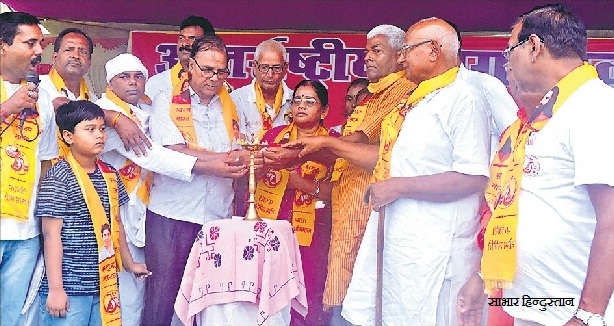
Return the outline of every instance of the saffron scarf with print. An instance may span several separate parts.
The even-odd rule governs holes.
[[[48,75],[52,83],[57,91],[64,94],[68,97],[68,90],[63,79],[59,74],[55,68],[52,68]],[[59,150],[59,157],[52,160],[53,165],[66,156],[70,150],[69,147],[63,140],[59,127],[57,127],[56,130],[58,144]],[[79,100],[84,100],[89,101],[91,98],[90,93],[84,78],[82,77],[80,82],[79,91]]]
[[[1,176],[0,189],[0,217],[5,218],[12,218],[24,221],[28,220],[36,176],[36,166],[37,162],[36,151],[41,132],[41,120],[38,113],[27,117],[21,129],[19,114],[14,114],[1,122],[0,151],[0,172]],[[8,98],[4,82],[0,75],[0,103],[4,103]],[[26,87],[26,82],[22,81],[21,87]],[[36,111],[38,112],[38,103]]]
[[[170,71],[171,85],[174,89],[177,85],[181,85],[183,82],[187,80],[187,73],[183,68],[183,67],[179,61],[177,61],[177,63],[172,67]]]
[[[120,254],[120,244],[119,239],[120,235],[119,212],[119,198],[117,177],[113,170],[100,160],[97,159],[97,166],[101,171],[105,181],[109,199],[112,224],[108,219],[99,195],[88,175],[74,157],[70,151],[65,159],[73,171],[90,213],[99,251],[104,248],[104,243],[101,229],[104,224],[110,225],[111,229],[111,237],[113,245],[113,255],[99,262],[100,296],[100,311],[103,325],[107,326],[114,325],[121,326],[121,318],[118,288],[118,279],[117,272],[122,269],[122,262]]]
[[[586,63],[572,71],[558,82],[545,96],[529,118],[515,121],[502,135],[497,153],[494,157],[491,167],[491,179],[485,191],[486,209],[486,226],[484,234],[484,247],[481,265],[481,270],[485,285],[485,293],[491,293],[494,288],[510,288],[516,272],[516,236],[518,217],[518,201],[520,193],[524,166],[525,146],[531,134],[540,131],[568,98],[576,90],[589,80],[598,77],[595,67]]]
[[[282,200],[286,191],[290,173],[287,169],[277,170],[269,170],[264,178],[258,181],[255,194],[255,198],[257,198],[256,207],[259,217],[270,219],[275,219],[279,216]],[[293,202],[292,212],[282,212],[284,216],[292,216],[292,226],[296,234],[300,246],[310,246],[313,236],[315,225],[315,207],[317,199],[310,194],[305,193],[299,190],[295,190]],[[328,172],[327,166],[312,161],[308,161],[300,166],[300,173],[301,177],[313,180],[320,180],[324,179]],[[298,129],[294,123],[280,129],[279,133],[274,137],[274,143],[278,144],[298,139]],[[320,126],[315,135],[320,136],[328,135],[328,131],[324,127]]]
[[[140,183],[142,172],[143,172],[141,167],[130,160],[126,159],[124,164],[118,171],[118,172],[128,194],[131,194],[136,189],[137,197],[147,206],[149,202],[151,185],[153,180],[153,174],[151,171],[147,171],[142,183]],[[122,100],[113,92],[107,87],[105,94],[106,98],[118,107],[121,108],[124,114],[140,127],[142,127],[142,123],[130,107],[130,105]]]
[[[399,71],[388,75],[375,83],[370,83],[367,88],[370,94],[358,105],[356,107],[346,122],[342,135],[347,136],[355,132],[362,124],[368,112],[374,110],[376,106],[379,107],[388,107],[392,108],[398,104],[397,97],[391,94],[380,99],[380,95],[390,88],[400,79],[405,77],[405,71]],[[342,158],[338,158],[336,161],[333,175],[331,180],[334,181],[338,180],[343,172],[347,169],[349,162]],[[406,92],[410,89],[403,88],[399,88],[399,91]]]
[[[263,94],[262,90],[258,82],[255,82],[254,85],[256,97],[256,104],[259,111],[261,115],[262,121],[262,128],[258,139],[261,139],[264,134],[269,130],[273,128],[273,119],[269,114],[266,109],[266,103]],[[281,109],[283,97],[283,88],[281,84],[277,91],[273,108],[277,117]]]
[[[435,91],[451,84],[456,78],[459,68],[455,67],[448,70],[442,74],[427,80],[423,81],[414,89],[408,93],[405,97],[391,113],[386,116],[382,122],[382,129],[379,152],[379,158],[376,164],[372,178],[374,182],[386,180],[390,177],[390,160],[393,146],[398,136],[407,113],[412,109],[427,95]]]
[[[198,145],[198,140],[196,134],[192,112],[192,108],[189,84],[187,80],[175,86],[171,95],[170,116],[174,123],[180,131],[185,141],[188,148],[197,149],[205,149]],[[221,87],[217,94],[220,98],[223,118],[231,146],[238,137],[238,116],[236,107],[230,96],[229,92],[225,87]],[[233,131],[236,126],[237,132]]]

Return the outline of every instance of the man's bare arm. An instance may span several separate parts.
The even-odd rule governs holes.
[[[133,150],[136,155],[146,155],[147,152],[152,146],[147,136],[142,131],[136,123],[126,116],[117,111],[103,109],[105,115],[104,119],[107,126],[112,126],[117,132],[124,145],[124,148],[128,151]]]
[[[400,198],[409,198],[433,202],[449,202],[457,200],[478,192],[483,191],[488,181],[488,177],[479,175],[469,175],[452,171],[447,172],[413,177],[395,177],[379,182],[373,183],[370,187],[370,195],[374,210],[378,210],[382,207]]]
[[[598,314],[603,315],[614,290],[614,267],[613,269],[614,255],[614,187],[603,185],[587,185],[588,191],[592,203],[595,210],[597,222],[589,256],[587,275],[581,295],[579,304],[579,308]]]

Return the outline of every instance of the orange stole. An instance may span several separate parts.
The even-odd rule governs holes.
[[[109,198],[110,208],[110,213],[113,223],[109,223],[105,210],[98,194],[88,175],[83,169],[73,156],[70,151],[65,159],[72,169],[84,198],[92,219],[93,229],[95,233],[98,246],[101,251],[104,245],[101,229],[104,224],[109,224],[111,228],[111,235],[114,251],[113,255],[99,262],[100,294],[100,311],[103,325],[121,326],[121,317],[118,287],[118,279],[117,272],[122,269],[122,261],[119,253],[120,247],[119,239],[120,235],[119,214],[119,199],[117,177],[113,170],[100,160],[97,160],[97,164],[103,175],[106,185]]]
[[[279,216],[282,200],[287,189],[287,185],[290,173],[286,169],[278,171],[269,170],[264,178],[258,182],[255,195],[256,201],[256,208],[260,217],[264,218],[275,219]],[[293,202],[292,215],[292,225],[298,240],[300,246],[309,246],[312,242],[315,225],[315,205],[317,200],[311,195],[296,189]],[[328,172],[326,166],[313,161],[309,161],[300,166],[300,173],[302,177],[315,180],[320,180],[324,178]],[[279,143],[283,140],[288,141],[298,139],[298,129],[293,123],[280,130],[279,134],[275,136],[274,143]],[[328,131],[324,127],[320,127],[315,134],[319,136],[328,135]]]
[[[153,181],[153,173],[148,170],[142,184],[138,186],[142,171],[141,167],[130,160],[126,159],[124,164],[118,171],[119,174],[128,194],[130,194],[138,187],[137,192],[137,196],[145,205],[149,205],[151,185]],[[140,127],[143,126],[141,122],[127,103],[122,100],[107,87],[105,94],[106,98],[124,111],[122,112]]]
[[[23,221],[28,221],[36,174],[36,150],[40,137],[41,132],[40,127],[42,121],[37,112],[32,116],[28,116],[20,129],[19,115],[13,115],[7,119],[8,123],[1,122],[2,135],[0,137],[0,211],[2,218],[14,218]],[[0,104],[8,99],[4,83],[0,75]],[[22,81],[22,87],[25,87],[25,81]]]
[[[197,149],[205,149],[198,145],[198,141],[194,127],[191,102],[190,89],[187,85],[187,80],[174,87],[171,97],[171,102],[169,114],[174,123],[180,131],[185,141],[188,148]],[[225,87],[221,87],[217,94],[220,98],[224,123],[226,128],[231,146],[238,137],[238,116],[236,107],[230,96],[228,91]],[[237,132],[233,131],[236,125]]]

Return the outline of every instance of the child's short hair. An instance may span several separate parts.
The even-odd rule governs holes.
[[[97,105],[92,102],[83,100],[71,101],[58,107],[56,114],[56,124],[58,125],[61,135],[65,129],[73,134],[76,125],[83,121],[93,120],[97,118],[104,118],[104,111]]]

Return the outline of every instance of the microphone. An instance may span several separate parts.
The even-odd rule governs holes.
[[[21,111],[20,116],[20,121],[19,126],[20,130],[23,130],[23,126],[27,117],[32,115],[36,112],[34,108],[25,108]],[[29,83],[33,83],[37,88],[39,86],[40,80],[38,74],[32,71],[28,71],[26,75],[26,88]]]

